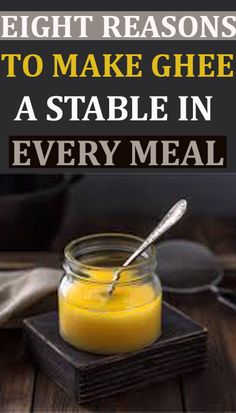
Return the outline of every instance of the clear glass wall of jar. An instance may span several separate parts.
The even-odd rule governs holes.
[[[154,247],[150,247],[134,264],[122,269],[120,278],[111,296],[107,293],[115,272],[120,269],[124,262],[141,243],[142,239],[130,235],[113,233],[115,234],[101,234],[84,237],[71,242],[65,249],[65,260],[64,264],[65,274],[59,287],[59,323],[60,333],[64,340],[78,349],[94,353],[109,354],[135,351],[153,343],[161,335],[161,312],[162,292],[160,283],[156,272],[156,252]]]

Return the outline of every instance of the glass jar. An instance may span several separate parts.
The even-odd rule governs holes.
[[[135,263],[125,268],[120,268],[126,259],[136,250],[143,240],[135,236],[113,233],[115,234],[101,234],[84,237],[71,242],[65,249],[65,260],[64,264],[65,274],[59,286],[59,327],[62,338],[70,344],[78,349],[94,353],[106,354],[123,353],[138,350],[154,342],[161,335],[161,312],[162,292],[160,282],[155,272],[156,266],[156,253],[155,248],[151,247],[143,253],[141,257],[136,259]],[[111,296],[107,293],[116,270],[121,270],[120,278]]]

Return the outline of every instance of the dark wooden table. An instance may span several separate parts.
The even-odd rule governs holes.
[[[21,330],[0,330],[0,411],[4,413],[22,413],[33,412],[44,413],[58,412],[67,413],[78,412],[82,413],[97,412],[161,412],[165,411],[180,412],[236,412],[236,313],[220,304],[211,293],[205,293],[188,296],[174,295],[165,296],[167,300],[209,328],[209,364],[206,370],[178,377],[173,380],[163,383],[158,383],[122,394],[118,396],[101,400],[85,406],[79,406],[41,372],[37,371],[27,358],[24,349]],[[180,233],[180,226],[171,236],[183,236],[201,241],[212,248],[219,255],[219,259],[224,262],[227,269],[224,284],[236,288],[236,225],[235,220],[200,219],[188,220]],[[64,239],[58,240],[54,248],[60,248],[69,234],[65,234]]]

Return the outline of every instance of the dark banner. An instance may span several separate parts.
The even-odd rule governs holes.
[[[131,168],[136,172],[179,172],[188,166],[193,173],[206,168],[208,172],[214,172],[217,165],[223,173],[236,172],[235,154],[236,150],[234,121],[236,16],[235,12],[168,11],[168,3],[166,10],[137,12],[118,11],[94,11],[92,6],[79,12],[67,7],[67,11],[47,12],[47,6],[39,12],[29,8],[24,11],[2,11],[0,23],[0,76],[1,106],[0,173],[10,173],[20,168],[21,172],[40,173],[46,168],[55,173],[61,168],[68,173],[78,167],[80,172],[105,172],[110,168],[115,172],[126,172]],[[41,162],[31,143],[25,150],[27,154],[23,161],[15,162],[16,153],[22,150],[15,142],[19,137],[23,142],[32,137],[33,142],[42,137],[42,151],[47,151],[48,141],[58,136],[67,141],[72,137],[83,143],[83,137],[93,143],[94,157],[99,156],[96,160],[80,161],[79,156],[80,149],[72,148],[74,163],[68,154],[66,162],[59,162],[55,143],[46,162]],[[151,162],[149,156],[133,161],[133,147],[130,143],[130,136],[148,137],[148,142],[158,141],[158,153]],[[100,143],[117,136],[121,137],[112,166],[106,161]],[[183,162],[189,141],[194,138],[199,156],[193,155],[190,161]],[[177,140],[179,147],[165,147],[159,141]],[[171,160],[163,161],[163,153],[173,150]],[[214,149],[207,141],[216,135]]]

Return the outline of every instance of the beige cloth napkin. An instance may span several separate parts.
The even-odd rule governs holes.
[[[25,271],[14,271],[0,272],[0,327],[5,327],[18,325],[19,320],[32,314],[49,309],[56,306],[56,294],[59,283],[62,276],[62,271],[49,268],[38,268]]]

